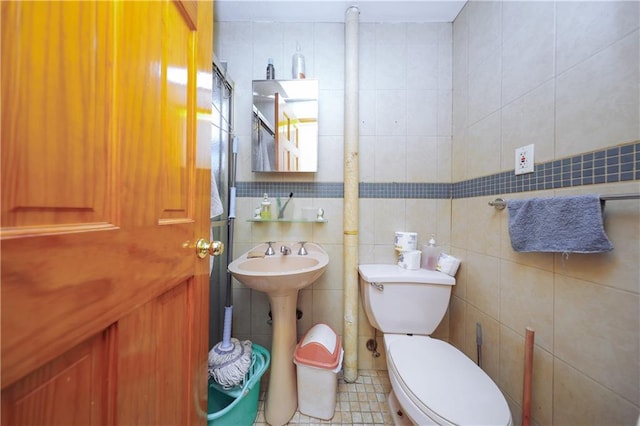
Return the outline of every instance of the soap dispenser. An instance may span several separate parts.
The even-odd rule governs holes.
[[[264,193],[263,200],[261,204],[261,206],[260,215],[261,219],[266,220],[271,219],[271,203],[268,197],[268,193]]]
[[[436,245],[435,237],[436,236],[432,235],[429,241],[428,245],[423,246],[422,268],[429,270],[436,270],[437,263],[440,252]]]

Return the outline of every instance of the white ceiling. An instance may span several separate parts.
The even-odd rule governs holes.
[[[215,21],[255,21],[278,22],[344,22],[346,10],[351,6],[357,6],[360,11],[360,22],[452,22],[465,4],[467,0],[410,0],[406,1],[384,0],[357,0],[351,1],[331,0],[214,0]]]

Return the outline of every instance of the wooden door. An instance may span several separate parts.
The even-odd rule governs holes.
[[[209,237],[210,166],[213,2],[164,1],[93,1],[1,2],[2,93],[1,150],[2,183],[1,214],[1,373],[2,425],[38,424],[84,425],[93,424],[145,425],[160,424],[182,425],[206,423],[208,328],[208,260],[196,257],[194,241]]]

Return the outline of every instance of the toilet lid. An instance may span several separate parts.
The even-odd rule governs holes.
[[[491,425],[508,425],[510,421],[510,412],[505,399],[497,386],[486,373],[465,355],[450,344],[425,336],[402,336],[390,343],[387,356],[397,374],[404,391],[421,410],[431,416],[435,415],[445,422],[462,425],[476,424]]]

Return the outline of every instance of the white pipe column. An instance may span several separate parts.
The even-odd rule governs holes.
[[[358,376],[358,260],[359,178],[359,161],[358,154],[359,132],[359,8],[352,6],[346,10],[345,29],[345,85],[344,128],[344,193],[343,224],[344,274],[343,278],[344,290],[344,325],[343,336],[344,358],[344,381],[349,382],[355,382]]]

